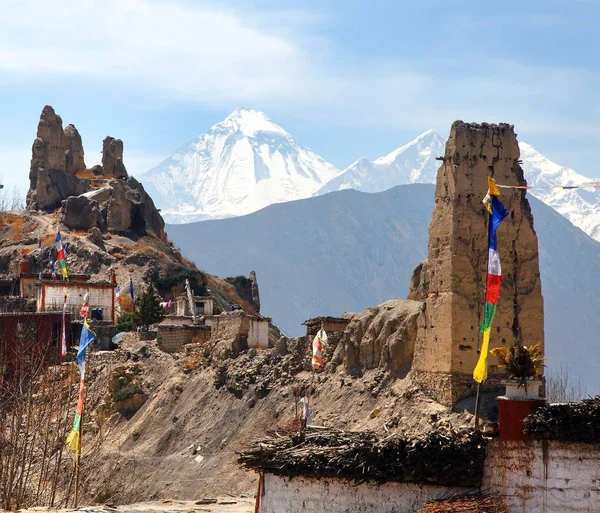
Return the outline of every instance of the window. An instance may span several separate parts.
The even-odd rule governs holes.
[[[205,312],[205,303],[203,302],[196,302],[195,305],[195,311],[196,315],[203,315]]]

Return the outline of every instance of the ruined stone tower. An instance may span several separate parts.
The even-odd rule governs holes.
[[[438,170],[433,217],[429,231],[428,260],[415,270],[409,293],[410,299],[425,299],[425,309],[419,320],[412,375],[440,402],[450,404],[475,392],[475,384],[471,376],[478,357],[479,327],[483,319],[488,243],[487,237],[488,215],[481,202],[487,191],[487,179],[490,175],[501,185],[526,185],[519,162],[519,149],[513,125],[470,124],[457,121],[452,125],[442,165]],[[497,230],[498,244],[502,268],[503,282],[495,318],[492,327],[490,347],[507,346],[518,340],[525,344],[544,344],[543,319],[543,305],[538,258],[538,243],[525,190],[501,189],[501,200],[510,213]],[[489,377],[485,385],[489,388],[498,387],[500,378],[496,357],[489,355]]]

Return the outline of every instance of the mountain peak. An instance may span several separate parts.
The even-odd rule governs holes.
[[[284,129],[275,123],[264,113],[255,109],[241,108],[237,108],[223,121],[214,126],[217,127],[222,127],[241,132],[247,137],[255,137],[258,133],[265,132],[277,133],[288,137],[292,137]]]

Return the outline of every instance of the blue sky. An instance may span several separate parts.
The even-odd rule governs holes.
[[[16,183],[26,189],[31,146],[42,107],[50,103],[66,124],[74,123],[82,135],[88,166],[100,163],[101,140],[108,134],[125,140],[125,164],[134,175],[156,165],[185,140],[204,131],[240,106],[263,110],[302,143],[342,169],[361,155],[376,159],[432,127],[445,137],[453,120],[514,123],[519,136],[549,158],[590,177],[600,177],[595,158],[600,149],[600,108],[598,101],[600,50],[595,24],[600,16],[600,6],[594,0],[477,2],[456,0],[382,1],[256,1],[252,2],[172,0],[0,0],[0,171],[6,184]]]

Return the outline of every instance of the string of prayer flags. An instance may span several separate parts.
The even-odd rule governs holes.
[[[499,191],[493,178],[488,178],[488,191],[483,202],[490,215],[488,229],[488,262],[486,282],[486,291],[484,313],[484,321],[479,330],[484,334],[479,359],[473,373],[473,379],[480,384],[487,379],[487,360],[491,327],[495,315],[497,303],[499,297],[502,281],[501,265],[498,251],[496,233],[498,227],[508,214],[506,209],[499,199]]]

